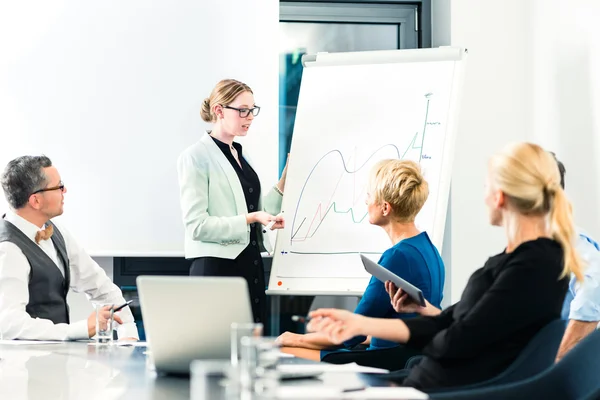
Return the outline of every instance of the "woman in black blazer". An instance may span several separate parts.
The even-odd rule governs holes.
[[[327,333],[332,341],[339,343],[357,335],[370,335],[407,344],[423,351],[425,358],[411,370],[403,384],[426,390],[475,383],[491,378],[507,368],[536,333],[549,322],[560,317],[562,305],[571,271],[581,279],[581,263],[573,245],[575,235],[570,204],[561,188],[559,171],[552,156],[536,144],[520,143],[508,147],[493,157],[489,164],[485,203],[489,211],[489,220],[492,225],[505,227],[507,241],[506,250],[488,259],[484,266],[472,275],[459,302],[441,312],[430,305],[412,308],[423,316],[409,320],[368,318],[340,310],[316,310],[308,329]]]

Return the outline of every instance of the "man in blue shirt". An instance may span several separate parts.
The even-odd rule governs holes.
[[[562,318],[569,321],[557,355],[556,361],[560,360],[568,351],[595,329],[600,321],[600,245],[588,235],[579,231],[576,246],[579,253],[585,264],[583,282],[577,282],[574,276],[571,277],[569,288],[563,305]],[[566,171],[564,166],[555,156],[561,176],[561,187],[565,188],[564,179]]]

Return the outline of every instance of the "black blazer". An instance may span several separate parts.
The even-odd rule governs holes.
[[[550,321],[560,318],[563,301],[568,287],[569,277],[560,278],[563,268],[563,252],[559,243],[553,240],[542,238],[523,243],[511,253],[501,253],[488,259],[484,266],[471,275],[460,301],[435,317],[419,317],[404,321],[410,330],[410,339],[407,344],[423,350],[425,358],[413,368],[405,381],[405,385],[425,389],[471,384],[494,377],[510,365],[534,335]]]

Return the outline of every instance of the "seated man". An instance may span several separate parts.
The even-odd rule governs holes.
[[[370,224],[379,226],[386,231],[393,246],[382,254],[379,264],[421,289],[426,299],[439,308],[442,300],[445,274],[443,262],[437,250],[430,240],[426,232],[421,232],[415,227],[414,219],[428,198],[428,185],[421,173],[418,164],[405,160],[384,160],[373,168],[367,195],[367,205]],[[306,358],[336,363],[358,362],[366,358],[358,350],[378,350],[399,347],[397,343],[375,338],[369,341],[364,337],[356,337],[344,343],[342,348],[334,348],[333,344],[320,334],[308,334],[304,335],[286,332],[278,338],[285,351]],[[407,314],[400,314],[394,311],[383,283],[372,277],[355,312],[362,315],[381,318],[408,318]],[[404,352],[393,351],[394,368],[387,361],[384,367],[376,360],[361,363],[391,369],[402,369],[405,360],[419,353],[411,352],[409,348]],[[357,350],[352,355],[344,354],[335,362],[331,356],[339,351]],[[378,361],[386,358],[384,354],[377,354]],[[369,353],[366,357],[372,359],[377,353]]]
[[[588,236],[580,231],[577,242],[577,249],[585,265],[583,282],[577,282],[573,275],[570,280],[569,289],[566,295],[562,312],[562,318],[569,321],[556,358],[557,362],[571,349],[597,327],[600,320],[600,245]],[[562,163],[556,158],[561,177],[561,187],[565,188],[565,177],[566,169]]]
[[[54,340],[71,340],[92,338],[96,333],[95,311],[86,320],[70,323],[67,295],[69,289],[86,293],[90,300],[119,305],[126,303],[119,288],[111,282],[104,271],[85,251],[66,230],[56,225],[51,219],[63,213],[63,204],[66,188],[50,159],[44,156],[23,156],[9,162],[1,178],[1,185],[11,210],[0,219],[0,332],[5,339]],[[119,338],[137,340],[138,334],[130,309],[126,306],[119,314],[115,314],[115,319],[120,325],[117,330]]]

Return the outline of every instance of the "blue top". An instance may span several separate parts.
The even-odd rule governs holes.
[[[378,263],[379,264],[420,289],[427,300],[435,307],[441,308],[445,276],[444,264],[439,253],[426,232],[422,232],[418,235],[401,241],[383,253]],[[413,317],[415,314],[406,314],[396,313],[393,308],[383,282],[372,276],[361,300],[355,309],[355,313],[370,317],[381,318],[399,318],[403,319]],[[376,338],[372,338],[369,349],[386,348],[398,346],[398,343]],[[367,339],[363,336],[358,336],[344,343],[345,347],[353,347]]]
[[[569,319],[589,322],[596,321],[600,321],[600,245],[588,236],[580,233],[576,245],[577,250],[585,264],[584,269],[584,278],[583,282],[577,282],[576,278],[572,275],[568,290],[563,304],[562,315],[562,319]]]

